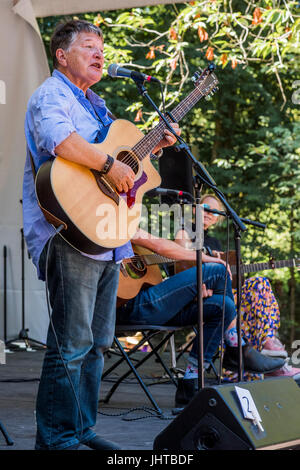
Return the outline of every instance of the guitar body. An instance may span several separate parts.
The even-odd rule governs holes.
[[[66,160],[58,156],[52,161],[48,161],[40,167],[36,179],[36,193],[39,204],[49,222],[57,226],[63,223],[65,228],[60,235],[76,249],[87,254],[96,255],[120,246],[129,241],[137,230],[140,221],[142,206],[142,199],[145,192],[160,185],[161,177],[152,164],[148,155],[141,162],[131,151],[132,147],[138,143],[145,135],[131,122],[122,119],[114,121],[111,125],[106,139],[101,144],[93,144],[102,152],[110,155],[115,159],[129,161],[136,175],[134,186],[127,194],[119,194],[115,188],[110,185],[104,176],[100,178],[99,173],[84,166]]]
[[[120,272],[119,285],[117,293],[117,307],[125,303],[136,296],[140,291],[142,289],[159,284],[162,281],[162,277],[160,269],[158,265],[154,264],[150,266],[143,261],[143,254],[151,254],[152,252],[143,247],[137,246],[133,247],[135,255],[140,255],[135,259],[134,257],[123,262]]]

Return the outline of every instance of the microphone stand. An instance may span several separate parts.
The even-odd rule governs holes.
[[[195,158],[186,142],[179,136],[175,132],[166,118],[161,112],[149,95],[144,85],[144,80],[132,77],[138,88],[142,96],[145,97],[158,114],[168,129],[175,137],[179,143],[178,148],[184,151],[191,160],[194,170],[196,174],[195,179],[196,223],[196,260],[197,282],[197,299],[199,344],[198,353],[198,385],[200,391],[204,386],[204,369],[203,336],[203,309],[202,286],[202,250],[201,237],[199,241],[198,234],[202,232],[197,230],[202,224],[202,220],[200,204],[202,186],[205,185],[212,189],[225,208],[234,225],[236,257],[237,261],[237,297],[238,301],[237,310],[238,354],[238,380],[242,382],[243,374],[243,367],[241,337],[240,303],[241,295],[241,280],[240,259],[241,261],[240,247],[241,233],[245,231],[246,227],[236,213],[231,207],[223,194],[217,187],[215,182],[211,177],[202,164]],[[172,119],[172,115],[168,113],[169,118]]]
[[[20,229],[21,235],[21,291],[22,299],[21,303],[22,313],[22,324],[21,329],[18,336],[6,342],[6,347],[18,342],[23,343],[26,351],[36,351],[30,346],[32,346],[38,349],[42,349],[46,348],[46,344],[33,338],[29,337],[28,332],[30,328],[26,328],[25,313],[25,246],[24,233],[23,228]],[[23,200],[20,200],[21,205]]]

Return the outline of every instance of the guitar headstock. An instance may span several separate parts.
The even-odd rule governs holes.
[[[192,82],[193,81],[196,88],[198,88],[201,93],[205,96],[212,96],[219,89],[217,85],[219,82],[216,76],[213,72],[216,68],[215,64],[211,63],[210,65],[203,70],[200,69],[196,71],[192,78]]]

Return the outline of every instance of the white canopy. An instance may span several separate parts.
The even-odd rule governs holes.
[[[4,300],[4,247],[7,247],[7,340],[16,337],[21,330],[22,322],[22,282],[21,245],[22,209],[20,201],[22,197],[22,184],[25,155],[24,118],[28,100],[33,92],[45,79],[49,74],[48,62],[36,18],[57,15],[72,14],[93,11],[100,11],[166,3],[177,3],[174,1],[160,0],[97,0],[28,0],[0,0],[0,46],[1,50],[0,61],[0,250],[0,339],[4,339]],[[48,323],[48,315],[46,307],[44,284],[37,280],[35,269],[25,249],[25,327],[29,329],[29,336],[44,342]]]

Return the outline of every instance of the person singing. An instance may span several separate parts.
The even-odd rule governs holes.
[[[72,383],[72,387],[59,354],[53,329],[48,329],[47,344],[37,398],[36,409],[37,429],[35,449],[40,450],[50,450],[77,449],[81,443],[95,450],[120,449],[119,445],[97,435],[92,428],[96,422],[99,391],[104,360],[103,353],[112,343],[115,325],[115,310],[120,261],[133,254],[130,242],[99,256],[88,256],[74,249],[59,236],[55,236],[49,253],[48,280],[53,323],[62,355]],[[104,141],[113,120],[103,98],[95,94],[90,87],[101,80],[104,62],[104,42],[101,30],[92,24],[82,20],[73,20],[57,26],[52,36],[50,46],[54,69],[53,74],[34,92],[29,101],[25,121],[25,132],[27,143],[27,152],[23,185],[23,210],[25,239],[39,278],[44,280],[47,248],[50,237],[55,233],[53,226],[48,223],[37,203],[30,154],[36,171],[46,161],[57,156],[102,172],[119,192],[126,192],[133,187],[135,174],[129,166],[103,153],[91,144]],[[176,137],[167,129],[163,138],[151,152],[157,152],[164,147],[175,143]],[[172,124],[175,133],[181,134],[178,124]]]

